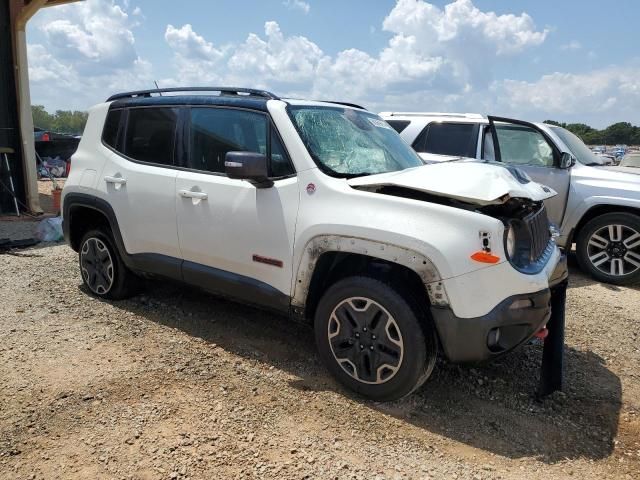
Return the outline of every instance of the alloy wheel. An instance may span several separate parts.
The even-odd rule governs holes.
[[[107,247],[103,241],[97,238],[91,237],[86,240],[82,247],[80,258],[80,265],[83,278],[88,287],[96,294],[103,295],[109,292],[113,284],[114,272],[114,264],[110,253]]]
[[[588,257],[593,266],[607,275],[614,276],[622,276],[632,274],[640,270],[640,233],[627,225],[617,224],[611,224],[603,227],[595,231],[588,240],[587,251]]]
[[[359,382],[370,384],[383,384],[395,376],[401,366],[404,354],[404,345],[402,335],[399,327],[392,315],[381,305],[373,300],[363,297],[351,297],[340,302],[334,309],[329,320],[327,333],[331,351],[335,359],[344,371]]]

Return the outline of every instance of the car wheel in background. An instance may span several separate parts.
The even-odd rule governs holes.
[[[597,217],[591,220],[581,229],[576,242],[578,263],[583,270],[599,281],[619,285],[626,285],[640,281],[640,217],[630,213],[609,213]]]

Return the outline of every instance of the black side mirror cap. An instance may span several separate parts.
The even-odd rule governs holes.
[[[564,169],[568,169],[574,166],[576,162],[576,161],[575,157],[571,154],[567,152],[563,152],[561,156],[560,163],[560,168]]]
[[[245,180],[249,182],[257,188],[269,188],[273,186],[273,181],[268,178],[268,164],[266,155],[254,152],[244,152],[232,151],[225,154],[225,172],[229,178]]]

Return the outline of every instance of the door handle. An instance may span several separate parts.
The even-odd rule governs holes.
[[[114,184],[119,185],[125,185],[127,181],[126,180],[125,178],[119,177],[109,176],[105,176],[104,179],[106,183]]]
[[[187,190],[179,190],[179,195],[183,198],[189,198],[201,200],[207,200],[208,196],[208,194],[204,192]]]

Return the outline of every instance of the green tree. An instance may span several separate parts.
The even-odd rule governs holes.
[[[32,107],[32,114],[34,126],[40,128],[47,130],[50,130],[53,124],[53,116],[46,111],[44,106],[40,105],[36,105]]]
[[[88,113],[80,111],[68,111],[58,110],[53,115],[47,112],[43,105],[32,106],[32,112],[34,127],[36,127],[60,133],[64,133],[78,135],[82,134],[88,117]]]

